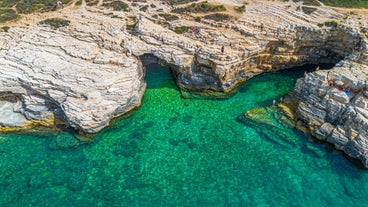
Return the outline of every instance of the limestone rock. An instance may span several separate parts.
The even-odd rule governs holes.
[[[15,111],[19,104],[17,103],[13,103],[5,101],[0,101],[0,125],[5,126],[22,126],[27,120],[23,114],[16,111]]]
[[[320,139],[321,140],[326,140],[329,135],[331,135],[332,131],[334,130],[334,126],[329,123],[325,122],[327,123],[324,123],[318,128],[314,131],[316,138]]]
[[[2,110],[8,111],[0,114],[11,118],[0,117],[1,126],[22,126],[26,120],[46,120],[55,114],[62,118],[72,127],[84,133],[95,133],[105,127],[113,117],[123,114],[140,104],[145,86],[142,67],[137,57],[127,57],[103,48],[99,48],[97,44],[84,41],[74,38],[67,32],[54,32],[49,29],[36,26],[30,30],[20,28],[4,37],[11,43],[12,47],[7,50],[0,51],[0,93],[12,94],[17,97],[20,106],[20,110],[10,110],[14,104],[2,101]],[[9,37],[21,34],[17,42]]]
[[[156,7],[148,7],[144,13],[137,7],[131,7],[129,12],[113,11],[103,6],[69,5],[57,12],[48,12],[27,16],[11,26],[9,32],[0,34],[0,94],[10,94],[16,98],[21,107],[15,107],[14,102],[2,102],[2,111],[14,109],[8,113],[13,117],[15,125],[21,125],[24,119],[35,120],[45,119],[53,115],[59,116],[72,127],[85,133],[94,133],[106,126],[112,118],[123,114],[139,106],[145,86],[141,56],[153,55],[159,62],[170,66],[181,90],[220,96],[233,92],[240,84],[258,74],[307,64],[328,63],[336,63],[347,57],[361,65],[343,61],[331,72],[321,71],[307,75],[304,80],[298,82],[295,92],[309,102],[300,105],[300,115],[317,128],[327,120],[333,125],[339,125],[343,121],[333,118],[344,114],[349,118],[354,112],[360,117],[349,121],[359,123],[359,127],[364,127],[365,101],[354,99],[357,94],[368,94],[361,88],[367,88],[367,82],[360,73],[368,62],[368,54],[366,50],[356,51],[356,47],[367,48],[366,31],[367,16],[363,11],[359,18],[344,20],[340,11],[323,6],[314,15],[307,15],[297,9],[298,4],[294,2],[252,1],[248,2],[246,11],[238,14],[231,20],[223,24],[212,20],[204,19],[199,22],[190,21],[194,16],[188,18],[191,14],[177,14],[179,19],[162,24],[163,20],[157,13],[170,13],[172,7],[160,1],[155,1]],[[55,29],[37,22],[53,17],[69,19],[71,25]],[[351,89],[350,93],[353,97],[346,97],[344,93],[330,90],[329,85],[333,80]],[[193,33],[190,29],[182,34],[177,34],[174,29],[183,26],[193,26],[201,29],[199,33]],[[331,19],[331,17],[341,20],[338,27],[317,26]],[[355,100],[358,107],[347,114],[345,108]],[[239,6],[239,1],[227,1],[228,6]],[[132,18],[138,14],[144,18],[138,21]],[[12,125],[2,118],[0,122],[4,125]],[[334,113],[327,107],[339,109]],[[231,15],[235,15],[230,11],[226,11]]]
[[[291,95],[296,98],[299,105],[297,111],[298,118],[310,125],[311,132],[316,138],[328,141],[333,144],[336,148],[344,151],[352,157],[362,160],[363,164],[368,168],[368,130],[368,100],[365,95],[367,91],[366,83],[368,79],[368,66],[349,60],[338,63],[336,67],[328,71],[316,71],[304,78],[299,79]],[[316,89],[327,84],[326,93],[321,93]],[[327,72],[328,77],[324,76]]]

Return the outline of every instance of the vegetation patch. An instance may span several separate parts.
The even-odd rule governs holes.
[[[186,7],[178,8],[173,9],[172,12],[177,13],[183,13],[187,12],[198,13],[204,13],[213,12],[226,11],[226,7],[225,9],[224,5],[214,5],[210,4],[206,1],[199,3],[194,3]]]
[[[232,19],[232,16],[231,16],[227,14],[220,13],[216,13],[214,14],[210,14],[203,17],[203,18],[212,20],[217,21],[227,21]]]
[[[318,10],[317,8],[309,7],[302,7],[302,10],[304,13],[309,15]]]
[[[75,5],[80,6],[82,4],[82,0],[78,0],[75,4]]]
[[[237,12],[242,13],[245,11],[246,8],[246,5],[241,5],[243,6],[236,7],[233,9]]]
[[[171,5],[176,5],[185,4],[193,2],[197,2],[197,0],[162,0],[165,2]]]
[[[147,5],[146,5],[142,7],[138,10],[143,11],[147,11],[149,6]]]
[[[201,22],[201,18],[202,17],[198,16],[194,19],[195,21],[196,22]]]
[[[146,0],[129,0],[129,1],[137,3],[136,2],[142,3],[146,3],[148,1]]]
[[[135,28],[136,24],[136,23],[132,24],[126,24],[126,30],[133,30]]]
[[[18,3],[20,1],[18,0],[19,1],[15,0],[1,0],[0,3],[0,7],[3,8],[12,7]]]
[[[293,2],[303,2],[303,5],[316,6],[320,6],[320,3],[316,0],[293,0]]]
[[[56,29],[67,26],[70,24],[70,21],[65,19],[57,18],[51,18],[49,19],[44,20],[40,22],[39,23],[39,24],[48,25],[55,29]]]
[[[102,7],[103,6],[109,8],[113,8],[114,11],[123,11],[128,12],[130,10],[128,5],[126,3],[119,1],[110,1],[112,2],[107,2],[103,3]]]
[[[319,3],[317,0],[293,0],[293,2],[303,2],[304,5],[315,6],[320,6],[320,2],[328,6],[344,7],[353,8],[368,8],[368,1],[366,0],[319,0]],[[285,2],[290,0],[283,0]]]
[[[0,9],[0,22],[4,22],[17,19],[19,17],[16,13],[15,10],[11,9]]]
[[[9,26],[4,26],[0,29],[4,32],[8,32],[10,28]]]
[[[134,22],[138,21],[137,20],[137,16],[129,16],[130,19]]]
[[[85,0],[88,7],[89,6],[93,6],[98,4],[99,0]]]
[[[115,18],[122,19],[119,15],[112,15],[111,18]]]
[[[158,24],[162,26],[162,27],[166,27],[166,28],[170,26],[170,23],[166,21],[157,21],[159,22],[155,22]]]
[[[323,24],[327,27],[337,27],[338,26],[338,22],[334,21],[328,21]]]
[[[353,8],[368,8],[368,1],[366,0],[319,0],[323,3],[328,6],[346,7]]]
[[[177,20],[180,18],[178,16],[165,13],[158,14],[160,15],[158,16],[162,17],[167,21],[172,21]]]
[[[34,12],[45,12],[53,10],[54,6],[56,3],[56,1],[50,0],[17,0],[16,8],[17,12],[22,14],[26,14]],[[70,2],[72,0],[62,0],[63,3],[66,4]]]
[[[187,30],[188,32],[189,27],[187,26],[176,26],[174,31],[176,32],[174,33],[181,34],[182,34],[186,32]]]

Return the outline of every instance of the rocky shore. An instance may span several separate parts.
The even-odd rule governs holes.
[[[336,63],[353,53],[367,37],[368,25],[368,17],[361,11],[352,12],[323,6],[310,6],[314,11],[309,14],[302,11],[302,2],[264,1],[253,1],[246,4],[243,11],[238,11],[243,5],[243,1],[209,1],[210,4],[221,5],[226,9],[220,12],[190,11],[179,13],[173,13],[174,8],[183,8],[191,4],[171,5],[164,2],[150,1],[139,3],[126,1],[130,11],[117,11],[104,5],[102,1],[93,6],[88,6],[84,0],[80,6],[74,0],[63,9],[53,12],[27,15],[17,22],[8,23],[9,31],[0,33],[0,127],[21,127],[39,121],[55,122],[55,116],[62,120],[69,126],[83,133],[95,133],[107,126],[112,118],[126,113],[140,105],[145,88],[143,61],[146,55],[155,57],[157,61],[170,66],[179,87],[185,92],[223,96],[233,91],[238,85],[258,74],[307,64]],[[52,18],[58,18],[70,21],[67,25],[57,28],[41,23]],[[219,13],[229,15],[230,19],[209,19],[204,16]],[[367,63],[367,53],[363,53],[359,58],[360,63],[364,68]],[[178,18],[167,20],[167,14],[174,15]]]
[[[297,108],[296,112],[297,118],[307,124],[310,133],[318,139],[326,141],[333,144],[336,148],[345,152],[350,156],[361,160],[366,167],[368,167],[368,71],[368,66],[364,64],[360,64],[349,60],[339,62],[332,70],[321,70],[311,73],[306,74],[304,78],[299,79],[296,84],[295,88],[290,95],[297,100]]]

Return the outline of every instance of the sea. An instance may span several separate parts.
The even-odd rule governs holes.
[[[87,140],[80,141],[74,132],[68,131],[33,130],[0,134],[0,207],[31,206],[79,207],[102,206],[111,207],[158,206],[212,206],[216,207],[239,206],[366,206],[368,202],[368,172],[359,161],[348,157],[328,143],[318,141],[309,135],[283,124],[273,125],[249,121],[245,123],[239,119],[248,110],[272,105],[273,100],[278,101],[292,90],[297,79],[303,76],[305,71],[313,71],[316,66],[305,66],[257,76],[244,83],[233,96],[226,99],[192,98],[183,98],[168,67],[151,63],[147,68],[146,78],[147,85],[142,104],[138,109],[112,121],[111,125]],[[276,118],[269,122],[279,122]]]

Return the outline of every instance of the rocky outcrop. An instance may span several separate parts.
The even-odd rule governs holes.
[[[106,126],[112,118],[123,114],[140,105],[145,86],[143,69],[140,57],[151,55],[172,68],[178,86],[184,91],[209,94],[219,96],[230,93],[241,83],[258,74],[313,63],[335,63],[353,52],[355,48],[360,45],[368,27],[366,16],[352,17],[345,18],[343,14],[328,7],[321,6],[309,15],[300,10],[297,2],[250,1],[243,13],[235,13],[234,7],[243,5],[241,1],[218,1],[227,5],[227,14],[234,15],[233,19],[225,23],[203,18],[200,23],[193,21],[196,16],[204,14],[188,13],[177,14],[180,18],[162,24],[163,20],[159,13],[170,13],[174,6],[168,6],[166,3],[148,0],[146,4],[155,4],[142,13],[140,5],[134,2],[126,2],[130,8],[129,12],[117,11],[104,7],[102,1],[96,6],[86,6],[84,0],[80,7],[73,3],[58,11],[27,16],[10,27],[9,32],[2,32],[0,36],[0,104],[0,126],[22,126],[30,121],[47,120],[59,117],[72,127],[84,133],[94,133]],[[63,18],[70,21],[70,25],[56,29],[38,23],[53,17]],[[174,33],[176,27],[200,27],[200,32],[187,31],[182,34]],[[342,21],[336,26],[325,26],[324,22],[338,19]],[[363,54],[359,60],[367,62],[367,56]],[[137,15],[143,16],[137,22]]]
[[[338,62],[337,66],[330,70],[320,70],[312,73],[308,73],[304,78],[298,79],[295,88],[291,94],[292,97],[297,98],[298,103],[297,112],[297,117],[306,123],[312,135],[319,139],[332,143],[336,148],[342,150],[352,157],[362,160],[363,164],[368,168],[368,71],[368,66],[349,60]]]
[[[142,66],[136,57],[127,57],[117,51],[101,48],[88,35],[82,39],[72,36],[66,31],[53,30],[49,28],[35,25],[32,29],[26,28],[13,28],[11,32],[1,36],[3,42],[6,42],[6,47],[0,51],[0,94],[4,94],[0,98],[0,125],[5,126],[23,126],[29,121],[52,119],[54,114],[63,119],[70,126],[84,133],[95,133],[107,126],[112,118],[125,113],[140,104],[145,87]]]

